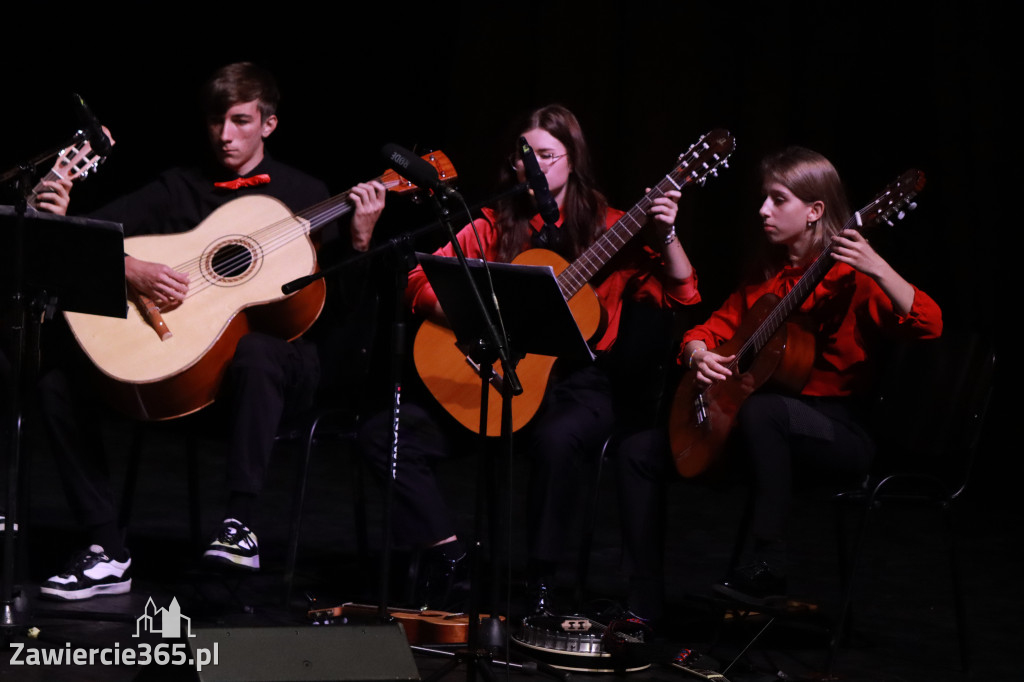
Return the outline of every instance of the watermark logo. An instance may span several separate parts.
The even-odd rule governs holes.
[[[183,636],[190,638],[195,636],[191,631],[191,618],[182,614],[177,600],[175,596],[167,608],[157,608],[151,596],[145,607],[143,615],[137,619],[136,633],[132,637],[139,638],[142,633],[159,634],[164,638],[179,638]]]
[[[154,645],[147,642],[137,642],[123,648],[119,642],[109,647],[94,647],[90,648],[72,647],[70,642],[61,647],[29,648],[23,642],[10,642],[11,652],[10,666],[93,666],[97,665],[128,666],[168,665],[194,667],[198,673],[206,666],[219,664],[219,643],[214,642],[212,647],[195,647],[190,651],[187,643],[182,641],[162,641]],[[163,639],[179,640],[197,637],[191,631],[191,619],[182,613],[175,596],[166,608],[157,608],[152,598],[148,599],[142,615],[137,618],[136,630],[131,638],[140,638],[146,635],[159,635]]]

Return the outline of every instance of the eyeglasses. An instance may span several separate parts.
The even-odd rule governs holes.
[[[557,155],[550,152],[541,152],[536,154],[537,159],[540,166],[545,169],[550,168],[559,160],[568,155],[568,153]],[[515,169],[522,167],[523,162],[520,153],[516,152],[508,156],[508,163]]]

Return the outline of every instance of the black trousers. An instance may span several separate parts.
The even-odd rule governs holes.
[[[539,414],[516,438],[516,452],[527,458],[531,465],[526,518],[529,559],[554,563],[562,557],[566,544],[566,533],[578,513],[577,495],[581,486],[588,487],[593,475],[587,470],[600,455],[601,448],[613,428],[614,419],[610,386],[606,373],[594,364],[572,373],[549,386]],[[401,412],[393,517],[393,533],[396,544],[407,547],[425,547],[458,533],[451,510],[435,476],[434,468],[439,460],[478,451],[478,441],[464,430],[457,432],[440,425],[444,422],[427,409],[414,403],[404,403]],[[382,412],[369,419],[360,433],[361,452],[381,477],[388,475],[391,443],[391,412]]]
[[[756,547],[769,548],[776,563],[783,561],[787,522],[794,486],[801,484],[835,487],[856,484],[867,475],[874,448],[849,405],[841,399],[821,399],[761,393],[749,397],[739,412],[735,437],[740,440],[750,470],[754,508],[752,534]],[[663,606],[666,491],[668,483],[678,477],[669,452],[667,431],[663,428],[648,428],[623,435],[615,458],[623,534],[623,558],[630,585],[630,607],[644,617],[658,617]]]
[[[255,495],[262,491],[275,436],[281,421],[287,413],[308,408],[312,404],[319,378],[319,362],[315,345],[300,340],[292,343],[260,333],[250,333],[241,338],[228,370],[219,401],[225,401],[230,415],[226,482],[228,491]],[[100,427],[103,414],[101,403],[90,391],[90,383],[79,367],[70,363],[46,371],[39,384],[40,411],[69,503],[77,518],[88,528],[117,521],[117,503],[111,487],[109,470]]]

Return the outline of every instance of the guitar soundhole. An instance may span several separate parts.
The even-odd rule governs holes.
[[[212,259],[211,266],[216,275],[223,278],[232,278],[240,276],[248,270],[252,263],[252,254],[245,246],[238,244],[229,244],[217,250]]]

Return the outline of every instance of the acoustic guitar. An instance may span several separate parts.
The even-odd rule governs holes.
[[[455,644],[467,642],[469,618],[467,614],[432,610],[422,610],[388,607],[387,612],[390,617],[402,624],[403,629],[410,644]],[[313,623],[330,624],[337,620],[343,623],[354,622],[371,622],[378,614],[379,608],[374,605],[347,603],[338,606],[308,610],[307,616]],[[480,619],[489,617],[481,613]]]
[[[556,274],[559,287],[584,338],[591,339],[601,326],[603,311],[595,292],[588,283],[615,254],[646,224],[648,211],[654,200],[669,191],[703,183],[709,175],[715,175],[719,166],[723,166],[736,145],[729,131],[717,129],[706,134],[679,158],[676,167],[668,174],[571,264],[552,251],[541,249],[529,249],[512,260],[514,264],[551,266]],[[457,347],[454,333],[446,326],[427,320],[422,323],[415,339],[413,351],[415,365],[422,380],[435,399],[461,424],[472,431],[479,432],[481,381],[480,368]],[[555,359],[549,356],[527,355],[516,364],[516,372],[525,391],[512,401],[512,430],[517,430],[526,425],[539,409]],[[489,436],[499,436],[501,417],[500,375],[495,371],[489,379],[491,395],[489,402],[486,431]]]
[[[135,236],[125,240],[125,251],[138,259],[171,264],[175,270],[190,273],[189,293],[181,305],[161,312],[143,297],[136,297],[123,319],[66,312],[68,323],[82,349],[99,371],[103,389],[116,408],[139,420],[165,420],[191,413],[213,402],[240,337],[254,329],[290,340],[302,335],[315,321],[323,308],[326,287],[322,279],[286,297],[281,290],[282,284],[314,272],[318,266],[310,233],[352,210],[348,191],[295,214],[277,199],[260,195],[243,196],[222,205],[192,230],[180,234]],[[377,179],[391,192],[404,193],[417,190],[416,186],[390,170]],[[423,155],[437,169],[440,177],[448,182],[457,176],[452,164],[441,151]]]
[[[815,343],[812,334],[791,318],[793,314],[821,282],[835,262],[831,255],[833,246],[832,240],[783,299],[769,293],[756,300],[730,340],[713,350],[718,354],[737,357],[727,366],[734,373],[724,380],[708,385],[698,381],[695,368],[685,374],[674,396],[669,421],[670,444],[677,470],[683,477],[694,477],[707,470],[716,459],[735,422],[737,413],[747,397],[770,380],[784,390],[798,394],[809,378],[815,354]],[[867,205],[852,215],[843,228],[864,231],[881,223],[903,218],[905,207],[914,207],[911,201],[925,185],[924,173],[911,169],[890,184]]]

